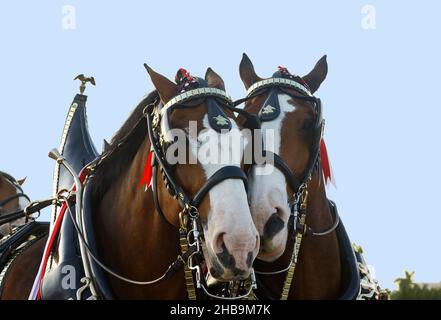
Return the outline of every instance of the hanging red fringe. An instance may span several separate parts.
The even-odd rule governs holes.
[[[325,184],[329,184],[327,183],[330,182],[335,185],[335,183],[330,164],[326,146],[324,140],[325,139],[321,139],[320,146],[320,150],[321,164],[323,172],[325,183]]]
[[[149,187],[151,182],[152,176],[152,163],[153,151],[150,151],[147,157],[142,177],[139,183],[139,187],[145,186],[146,191]]]

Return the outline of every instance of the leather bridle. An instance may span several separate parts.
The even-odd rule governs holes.
[[[241,113],[248,119],[248,125],[253,127],[254,117],[246,114],[240,109],[235,108],[231,99],[224,91],[208,87],[205,80],[198,78],[199,88],[183,92],[163,106],[155,102],[147,106],[144,111],[147,121],[148,134],[151,144],[151,150],[154,154],[152,166],[153,171],[152,182],[153,199],[157,210],[164,220],[168,222],[158,201],[157,180],[158,170],[160,170],[165,185],[171,196],[177,199],[182,210],[179,214],[181,250],[183,254],[191,247],[195,248],[195,252],[189,256],[188,262],[185,266],[186,279],[194,278],[195,286],[187,280],[187,289],[190,300],[196,298],[195,288],[200,290],[199,295],[204,294],[210,297],[230,300],[244,298],[256,287],[253,271],[250,281],[250,287],[246,294],[237,293],[234,297],[217,296],[208,292],[204,278],[201,273],[200,263],[202,259],[200,238],[203,239],[203,232],[200,226],[198,207],[211,188],[228,179],[239,179],[243,181],[246,191],[248,183],[247,176],[241,168],[236,166],[224,166],[212,175],[208,179],[193,197],[189,196],[177,182],[173,174],[174,167],[168,163],[165,155],[170,143],[165,141],[161,126],[170,127],[169,118],[173,111],[180,108],[191,108],[195,104],[188,104],[193,101],[201,99],[205,100],[208,107],[208,114],[210,125],[216,131],[231,130],[231,125],[222,108]],[[221,125],[210,120],[219,117],[228,120]]]
[[[247,90],[247,97],[239,100],[235,101],[234,105],[238,105],[256,97],[264,94],[268,95],[258,114],[260,122],[270,121],[276,118],[280,113],[280,108],[277,97],[279,92],[289,95],[292,98],[314,103],[314,109],[316,112],[316,121],[314,127],[314,131],[313,144],[311,148],[311,156],[304,172],[301,176],[294,173],[278,154],[272,152],[267,150],[262,150],[263,156],[270,154],[274,159],[274,166],[284,174],[290,187],[294,194],[298,192],[299,188],[310,180],[314,172],[318,165],[320,158],[320,142],[324,126],[324,120],[322,117],[322,109],[321,100],[313,96],[307,88],[291,78],[281,78],[279,71],[271,78],[256,82]],[[274,108],[269,115],[262,112],[268,105]],[[286,89],[295,90],[298,94],[294,94]]]
[[[247,176],[241,168],[236,166],[227,166],[223,167],[217,171],[210,177],[193,197],[190,197],[177,182],[173,174],[174,168],[166,160],[166,152],[171,143],[166,142],[162,134],[160,125],[170,120],[163,121],[164,117],[168,118],[173,111],[178,108],[192,108],[186,103],[196,99],[204,98],[212,109],[218,109],[210,111],[226,118],[220,107],[232,108],[232,100],[221,90],[213,88],[203,87],[205,88],[194,89],[183,93],[174,98],[163,107],[159,106],[157,102],[147,106],[144,111],[147,121],[148,134],[151,142],[151,149],[154,154],[152,166],[153,170],[153,190],[155,202],[158,211],[164,218],[163,211],[159,206],[156,177],[158,168],[162,175],[165,185],[171,196],[178,200],[182,210],[188,210],[190,207],[194,211],[200,204],[211,188],[227,179],[239,179],[243,181],[246,189],[247,187]],[[212,114],[211,117],[217,117]]]
[[[274,162],[273,165],[282,172],[285,177],[290,188],[293,193],[288,202],[289,207],[291,212],[288,225],[288,230],[292,233],[287,239],[294,241],[293,250],[290,262],[288,266],[280,270],[269,272],[254,270],[257,275],[273,275],[287,272],[286,273],[281,299],[286,300],[290,290],[300,247],[301,242],[303,235],[323,236],[332,233],[337,227],[339,223],[339,215],[335,214],[333,226],[324,231],[316,232],[306,225],[307,204],[308,192],[308,184],[312,179],[314,172],[319,168],[320,162],[320,144],[322,137],[324,126],[324,120],[322,116],[322,107],[321,100],[313,95],[307,87],[307,84],[301,78],[291,75],[285,70],[280,70],[274,74],[272,78],[262,80],[255,83],[248,89],[246,97],[234,102],[235,106],[261,95],[267,94],[266,99],[258,113],[260,122],[270,121],[276,119],[280,113],[280,108],[278,98],[279,93],[286,94],[292,98],[313,103],[316,114],[316,119],[314,127],[313,142],[310,149],[311,155],[305,170],[302,174],[295,174],[279,155],[263,148],[262,153],[263,156],[271,155]],[[253,151],[253,164],[258,164],[254,160],[255,155]],[[292,91],[296,91],[295,95]]]
[[[30,202],[30,199],[27,194],[25,194],[22,188],[15,178],[14,178],[6,172],[0,171],[0,175],[4,178],[14,186],[18,192],[15,194],[4,199],[0,201],[0,212],[2,207],[3,207],[8,203],[16,199],[20,198],[24,198]]]

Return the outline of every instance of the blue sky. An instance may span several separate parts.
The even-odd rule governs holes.
[[[24,188],[34,200],[50,196],[53,162],[46,156],[49,149],[59,146],[61,132],[68,107],[79,85],[71,80],[79,73],[96,76],[97,87],[87,89],[89,124],[92,136],[100,150],[104,138],[109,139],[124,121],[139,98],[153,88],[142,65],[145,61],[156,70],[172,78],[179,67],[184,67],[196,75],[203,75],[209,65],[223,77],[230,95],[236,99],[246,94],[238,74],[238,67],[243,51],[250,56],[258,74],[264,77],[270,76],[280,64],[294,73],[305,75],[322,55],[328,54],[329,72],[328,77],[317,94],[323,101],[326,121],[325,138],[339,189],[329,189],[328,195],[337,202],[341,216],[352,240],[363,246],[369,264],[375,267],[377,277],[383,286],[394,288],[393,280],[402,275],[404,269],[416,270],[415,280],[423,282],[441,282],[441,255],[437,246],[441,243],[439,197],[440,169],[439,132],[440,104],[437,98],[441,68],[439,39],[441,3],[433,1],[341,1],[339,5],[326,1],[174,1],[9,1],[0,3],[0,124],[0,169],[19,177],[29,176]],[[365,30],[362,26],[362,7],[372,4],[376,14],[376,29]],[[76,28],[72,30],[63,28],[65,4],[75,7]]]

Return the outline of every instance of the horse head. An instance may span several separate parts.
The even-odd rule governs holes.
[[[237,123],[233,112],[224,106],[225,101],[209,96],[189,100],[187,104],[180,105],[178,103],[165,110],[177,95],[188,93],[196,88],[205,90],[213,88],[225,92],[225,86],[221,77],[209,67],[204,79],[193,77],[181,69],[178,73],[178,85],[147,67],[148,72],[162,102],[160,111],[162,115],[161,128],[165,144],[168,145],[167,152],[168,163],[172,156],[177,154],[180,159],[174,166],[173,171],[177,184],[193,199],[208,185],[197,206],[204,235],[203,251],[209,272],[215,278],[221,280],[231,280],[244,279],[249,276],[252,264],[259,248],[259,238],[250,213],[247,197],[246,186],[240,177],[241,160],[246,141]],[[165,217],[172,225],[179,226],[176,201],[167,196],[167,190],[159,190],[160,207],[176,209],[164,210]],[[217,177],[227,174],[222,179]]]
[[[30,201],[28,197],[23,192],[22,186],[26,179],[24,178],[17,180],[10,175],[6,173],[0,171],[0,215],[14,212],[24,208],[28,205]],[[11,222],[12,223],[6,223],[0,226],[0,235],[3,236],[11,233],[13,228],[20,225],[24,224],[25,219],[21,218]]]
[[[292,208],[290,203],[295,196],[302,182],[316,163],[312,158],[318,156],[317,145],[317,135],[321,134],[321,113],[317,109],[312,96],[326,77],[327,71],[326,57],[322,58],[308,75],[301,77],[291,75],[285,68],[280,68],[271,78],[263,79],[256,74],[252,63],[245,53],[239,67],[241,78],[248,92],[247,102],[244,110],[260,116],[262,132],[264,137],[270,130],[274,139],[271,143],[273,147],[271,151],[275,156],[274,163],[268,163],[253,166],[249,173],[251,212],[261,240],[260,249],[258,259],[269,262],[276,260],[284,253],[288,235],[288,226]]]

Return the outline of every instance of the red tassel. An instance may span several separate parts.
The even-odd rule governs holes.
[[[150,185],[152,177],[152,163],[153,151],[150,151],[147,157],[142,177],[139,184],[139,187],[141,187],[145,185],[145,187],[147,190]]]
[[[332,182],[333,179],[329,161],[327,150],[325,143],[323,139],[322,138],[320,144],[320,148],[321,164],[325,181],[325,184],[329,183],[327,182]]]
[[[58,236],[62,222],[63,222],[63,218],[67,210],[67,205],[65,201],[62,206],[55,222],[53,228],[50,233],[44,250],[43,257],[43,262],[42,266],[41,273],[36,276],[39,276],[39,280],[37,292],[35,299],[37,300],[41,300],[41,287],[43,279],[45,275],[47,265],[50,254],[52,251],[55,242],[58,238]],[[84,182],[90,172],[88,171],[87,166],[82,169],[79,175],[79,179],[81,183],[85,183]],[[74,183],[71,190],[76,192],[76,186]]]

